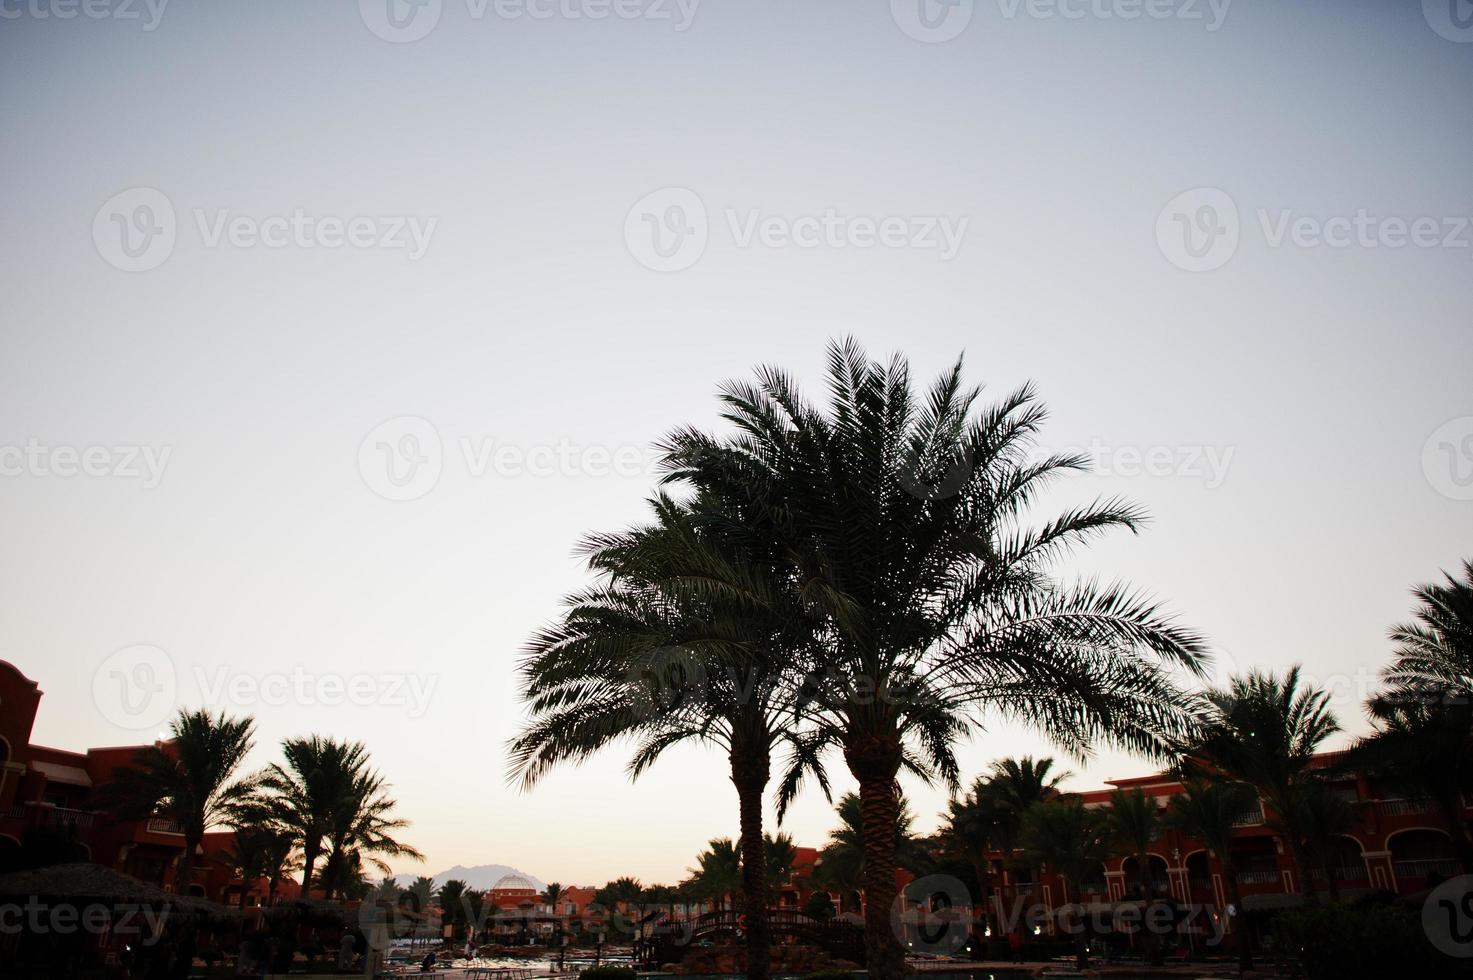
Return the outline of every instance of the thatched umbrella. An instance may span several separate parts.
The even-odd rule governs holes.
[[[125,902],[151,905],[176,903],[180,897],[167,892],[158,887],[102,865],[85,862],[77,862],[0,875],[0,896],[64,899],[88,899],[106,902]]]

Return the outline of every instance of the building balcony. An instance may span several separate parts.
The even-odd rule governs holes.
[[[1234,827],[1242,827],[1259,826],[1265,824],[1265,814],[1261,800],[1256,800],[1251,809],[1232,822]]]
[[[1407,880],[1421,880],[1433,875],[1451,877],[1460,873],[1460,863],[1454,858],[1434,858],[1430,859],[1402,860],[1393,861],[1393,867],[1397,878]]]
[[[1429,799],[1423,798],[1411,799],[1388,799],[1380,801],[1378,808],[1382,815],[1388,817],[1395,817],[1428,814],[1434,810],[1433,802]]]
[[[96,812],[60,807],[50,808],[51,815],[48,822],[55,824],[67,824],[80,829],[90,828],[96,823],[97,817]]]
[[[1259,871],[1240,871],[1235,874],[1239,885],[1274,885],[1279,883],[1280,877],[1278,870],[1269,871],[1263,870]]]
[[[1370,880],[1368,871],[1364,864],[1358,865],[1347,865],[1331,867],[1331,874],[1335,882],[1362,882]],[[1319,869],[1314,869],[1309,873],[1312,880],[1321,881],[1325,880],[1325,873]]]
[[[182,826],[173,820],[162,818],[152,818],[146,821],[144,829],[149,833],[176,836],[183,836]]]

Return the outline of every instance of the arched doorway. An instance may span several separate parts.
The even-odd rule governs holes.
[[[1206,850],[1199,850],[1188,854],[1184,862],[1189,895],[1192,902],[1202,904],[1214,904],[1216,897],[1213,889],[1209,858]]]
[[[1168,865],[1164,858],[1154,854],[1148,854],[1148,862],[1149,886],[1152,897],[1167,897],[1171,893],[1168,873]],[[1135,856],[1130,856],[1123,863],[1125,897],[1140,899],[1141,895],[1139,864]]]

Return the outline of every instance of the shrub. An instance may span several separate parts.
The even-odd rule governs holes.
[[[592,967],[582,970],[579,975],[580,980],[637,980],[637,973],[633,968],[622,966],[610,966],[606,965]]]
[[[1360,906],[1331,904],[1306,906],[1281,912],[1274,922],[1274,947],[1281,966],[1306,980],[1348,980],[1365,977],[1411,977],[1428,980],[1466,976],[1466,965],[1440,953],[1430,944],[1422,928],[1420,909],[1388,904]]]

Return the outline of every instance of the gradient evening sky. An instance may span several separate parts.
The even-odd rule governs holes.
[[[1159,594],[1238,668],[1296,663],[1334,686],[1346,726],[1362,729],[1359,700],[1390,649],[1384,631],[1409,612],[1408,589],[1473,552],[1473,247],[1457,227],[1473,210],[1473,43],[1415,3],[1234,1],[1220,21],[1203,0],[1169,19],[1103,17],[1128,3],[1099,0],[1079,18],[994,0],[953,8],[971,19],[954,39],[930,44],[905,4],[701,2],[685,31],[668,19],[517,18],[450,0],[423,40],[393,44],[371,32],[375,3],[173,2],[159,20],[39,17],[53,0],[4,0],[1,27],[0,447],[138,447],[171,452],[158,487],[126,474],[67,477],[27,462],[0,478],[0,651],[45,690],[35,740],[70,749],[147,740],[109,700],[114,651],[143,643],[168,652],[180,702],[254,713],[262,765],[282,737],[311,731],[364,740],[395,787],[427,863],[403,874],[498,860],[564,882],[678,879],[707,838],[735,833],[734,796],[718,753],[681,749],[631,787],[618,750],[521,794],[503,782],[504,745],[520,721],[512,674],[521,644],[586,577],[573,551],[581,534],[642,519],[649,475],[589,475],[586,454],[548,476],[472,471],[464,447],[633,449],[679,424],[716,425],[715,385],[766,361],[788,366],[819,396],[825,340],[852,333],[879,355],[902,349],[928,377],[965,349],[971,376],[996,392],[1033,378],[1053,411],[1048,444],[1108,451],[1102,472],[1067,482],[1061,500],[1123,492],[1149,508],[1154,526],[1070,559],[1071,572],[1124,577]],[[749,217],[822,215],[968,220],[959,250],[740,245]],[[311,217],[437,220],[422,258],[404,249],[207,244],[220,211],[257,220],[298,210]],[[337,678],[404,676],[435,687],[419,717],[388,690],[370,707],[208,695],[217,680],[279,678],[295,669]],[[375,426],[405,415],[428,420],[445,449],[439,483],[418,499],[393,502],[374,492]],[[710,218],[706,252],[680,271],[651,270],[637,202],[664,187],[692,190]],[[1167,202],[1196,187],[1221,190],[1242,219],[1236,253],[1207,272],[1183,270]],[[1271,241],[1282,213],[1317,223],[1364,210],[1377,219],[1432,217],[1451,244],[1394,248]],[[107,201],[135,187],[161,190],[178,216],[174,251],[151,271],[120,271]],[[963,749],[968,773],[1000,755],[1045,749],[1035,737],[999,725]],[[821,843],[832,811],[810,793],[787,824],[801,844]],[[1148,763],[1102,751],[1071,785],[1146,772]],[[908,784],[923,830],[933,827],[945,793]],[[1152,475],[1119,449],[1165,451]],[[669,192],[649,212],[668,218]]]

